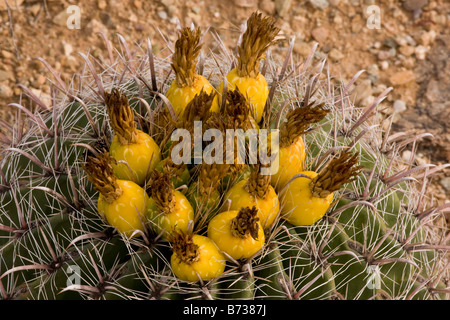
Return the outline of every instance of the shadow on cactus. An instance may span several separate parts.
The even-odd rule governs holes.
[[[115,56],[111,42],[102,34],[110,58],[102,63],[82,54],[86,67],[77,79],[78,85],[67,85],[44,59],[40,59],[54,78],[52,106],[48,107],[32,94],[28,98],[37,106],[35,112],[15,103],[17,124],[2,128],[0,139],[3,156],[0,164],[0,298],[8,299],[449,299],[448,243],[443,216],[449,205],[435,207],[426,192],[429,178],[447,166],[405,164],[398,154],[407,147],[413,149],[423,136],[393,135],[381,128],[375,117],[379,105],[392,88],[387,89],[367,109],[353,105],[349,95],[361,72],[344,85],[331,79],[326,60],[315,56],[316,46],[305,61],[292,62],[293,38],[287,48],[277,47],[284,57],[269,50],[285,40],[279,36],[275,20],[254,12],[243,29],[236,56],[224,46],[217,34],[212,33],[221,52],[200,58],[203,36],[199,29],[182,29],[174,46],[160,57],[152,53],[151,43],[132,51],[122,36],[117,37],[125,55]],[[271,151],[279,160],[280,173],[276,178],[262,174],[265,163],[251,163],[249,154],[225,164],[208,163],[191,148],[183,149],[187,163],[178,163],[170,156],[182,149],[183,142],[170,139],[175,130],[195,131],[195,121],[203,121],[202,139],[210,128],[223,132],[232,129],[280,129],[280,149]],[[201,151],[227,158],[236,148],[211,151],[211,144],[221,142],[215,137],[209,141],[201,141]]]

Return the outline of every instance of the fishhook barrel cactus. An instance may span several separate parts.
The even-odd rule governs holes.
[[[346,85],[332,80],[325,59],[315,56],[316,46],[305,61],[292,60],[293,37],[284,48],[285,57],[280,59],[267,47],[274,44],[277,33],[276,21],[254,13],[250,19],[236,56],[225,48],[217,34],[213,33],[221,52],[207,55],[197,63],[201,37],[198,31],[182,28],[179,41],[169,51],[153,54],[150,39],[146,47],[131,51],[123,37],[119,36],[120,50],[115,51],[110,41],[103,35],[109,58],[104,63],[81,53],[86,67],[77,78],[77,86],[65,83],[44,59],[40,59],[52,77],[53,103],[49,108],[25,87],[25,93],[36,107],[34,112],[22,105],[12,103],[17,119],[14,126],[1,121],[0,204],[0,298],[8,299],[449,299],[448,239],[440,219],[448,205],[433,207],[427,203],[426,185],[430,177],[447,166],[405,164],[398,154],[424,136],[393,135],[379,125],[377,107],[390,91],[386,90],[367,109],[354,105],[348,95],[360,72]],[[201,120],[208,129],[280,129],[284,142],[302,141],[301,171],[283,172],[283,184],[260,173],[262,163],[250,164],[246,156],[243,163],[211,164],[197,157],[195,148],[181,148],[171,139],[174,129],[195,132],[195,122]],[[114,175],[114,166],[121,163],[123,172],[137,172],[128,157],[109,161],[108,151],[120,136],[125,147],[139,139],[138,131],[151,138],[150,153],[139,161],[140,178],[130,182]],[[246,87],[224,76],[231,72],[252,81],[262,78],[257,103]],[[326,205],[306,205],[297,192],[326,201]],[[177,163],[171,155],[177,151],[185,152],[188,163]],[[226,195],[238,188],[236,206],[231,209]],[[124,107],[115,111],[108,107],[115,96],[120,97]],[[260,214],[261,200],[269,196],[271,200],[265,202],[270,218]],[[292,217],[304,217],[305,207],[315,217],[306,223]],[[282,155],[279,168],[289,167],[289,156]],[[195,93],[183,96],[185,87],[195,86]],[[245,190],[254,201],[239,201]],[[175,212],[184,215],[182,221],[175,218],[167,220]],[[195,85],[208,74],[208,84]],[[305,109],[312,122],[300,116]],[[208,144],[201,140],[201,150],[206,151]],[[277,37],[276,44],[286,41]]]

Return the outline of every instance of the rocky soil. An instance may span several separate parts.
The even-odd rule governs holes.
[[[146,45],[146,39],[151,38],[155,52],[166,45],[161,34],[170,41],[176,40],[176,25],[188,26],[192,23],[205,29],[209,26],[220,34],[226,45],[231,48],[235,45],[240,26],[253,10],[277,16],[283,35],[296,37],[295,53],[300,59],[307,56],[315,42],[319,43],[317,58],[328,55],[331,73],[346,83],[358,70],[366,69],[357,82],[357,87],[352,97],[357,105],[364,107],[388,86],[395,88],[380,107],[385,118],[383,126],[388,127],[390,116],[394,113],[393,130],[397,132],[417,133],[430,132],[435,137],[421,140],[417,146],[418,152],[414,161],[418,164],[431,162],[438,164],[450,163],[450,51],[450,2],[443,0],[303,0],[151,0],[102,0],[54,1],[8,0],[9,11],[4,0],[0,4],[0,118],[11,121],[11,109],[7,104],[20,101],[28,106],[17,84],[25,85],[50,105],[50,88],[47,78],[51,76],[37,57],[43,57],[68,83],[84,63],[78,52],[89,53],[100,60],[106,57],[104,42],[96,32],[102,31],[117,45],[119,33],[129,42]],[[428,190],[436,202],[448,202],[450,198],[450,169],[433,178]],[[80,29],[68,29],[67,24],[68,15],[66,10],[71,4],[81,8]],[[407,150],[403,156],[406,162],[410,160],[410,154]],[[286,40],[279,47],[287,47]]]

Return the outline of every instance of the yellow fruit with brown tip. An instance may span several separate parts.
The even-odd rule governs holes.
[[[356,165],[358,158],[357,154],[353,155],[344,150],[338,157],[331,160],[325,169],[321,170],[319,173],[312,171],[305,171],[300,173],[306,177],[301,176],[296,178],[286,186],[281,197],[282,205],[281,217],[294,225],[299,226],[312,225],[324,216],[332,203],[334,192],[338,190],[341,186],[354,180],[361,167]]]
[[[181,233],[175,233],[170,240],[172,244],[174,252],[171,257],[171,267],[176,277],[182,280],[194,282],[210,280],[219,276],[225,271],[226,260],[224,256],[210,238],[196,234],[192,235],[179,232]]]
[[[261,250],[265,242],[265,238],[264,231],[257,216],[258,212],[256,208],[245,207],[238,210],[227,211],[217,214],[210,222],[208,226],[208,237],[212,239],[221,250],[226,253],[235,260],[244,259],[248,259]]]

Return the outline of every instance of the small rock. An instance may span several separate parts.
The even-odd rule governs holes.
[[[301,41],[294,43],[294,52],[295,52],[303,56],[304,57],[308,56],[311,52],[312,48],[312,46],[306,42],[302,41]]]
[[[313,29],[311,32],[312,37],[318,42],[321,43],[325,42],[325,41],[328,37],[329,32],[328,32],[327,28],[321,27],[320,27]]]
[[[175,4],[175,0],[160,0],[161,4],[165,6],[166,8],[170,6]]]
[[[328,0],[329,4],[336,7],[340,4],[340,0]]]
[[[0,70],[0,82],[8,80],[12,79],[11,78],[11,76],[8,71],[4,70]]]
[[[11,98],[13,95],[13,90],[6,84],[0,84],[0,98]]]
[[[397,113],[401,113],[405,111],[407,109],[406,104],[404,101],[400,100],[395,100],[395,101],[393,105],[394,111]]]
[[[380,50],[377,55],[378,59],[382,61],[385,60],[389,59],[391,57],[391,53],[390,55],[389,51],[384,50]]]
[[[96,19],[92,19],[87,25],[86,27],[88,32],[91,34],[97,34],[98,32],[102,32],[106,34],[108,34],[108,28]]]
[[[138,0],[135,0],[133,3],[134,7],[137,9],[142,9],[142,2]]]
[[[35,86],[39,87],[43,85],[47,80],[47,79],[44,75],[38,74],[34,83],[35,85]]]
[[[275,0],[275,9],[277,13],[280,17],[284,17],[288,15],[292,2],[292,0]],[[237,0],[240,2],[243,0]]]
[[[445,177],[440,180],[440,184],[448,191],[450,191],[450,177]]]
[[[410,56],[415,53],[415,48],[411,46],[401,46],[399,49],[400,53],[407,57]]]
[[[269,14],[272,15],[275,13],[275,3],[271,0],[261,0],[259,4],[259,8],[263,11],[264,11]]]
[[[406,162],[409,162],[411,160],[412,152],[413,151],[407,150],[406,150],[402,152],[402,160]]]
[[[365,98],[369,97],[372,93],[372,84],[370,79],[365,79],[359,83],[354,91],[351,96],[351,98],[356,104],[360,104]]]
[[[429,30],[431,31],[425,32],[425,31],[420,34],[419,39],[420,43],[424,46],[427,46],[433,43],[436,37],[436,32],[433,30]]]
[[[387,70],[389,67],[389,62],[385,60],[380,62],[380,66],[382,70]]]
[[[367,67],[367,73],[370,75],[378,75],[379,69],[378,65],[376,64],[372,64]]]
[[[410,82],[415,80],[415,76],[413,72],[411,71],[407,70],[405,71],[401,71],[394,74],[390,77],[390,81],[392,84],[393,85],[402,85]]]
[[[66,10],[65,8],[64,10],[60,12],[56,15],[53,18],[53,23],[59,26],[67,26],[67,21],[69,17],[69,15]]]
[[[249,8],[256,7],[257,3],[257,1],[255,0],[235,0],[234,3],[236,6],[245,8]]]
[[[417,59],[420,60],[424,60],[426,58],[426,54],[429,50],[430,48],[431,47],[427,46],[420,45],[415,48],[415,54]]]
[[[63,47],[64,52],[65,56],[70,56],[72,54],[73,50],[73,48],[71,44],[69,43],[64,42],[66,41],[62,41]]]
[[[323,10],[327,8],[329,6],[329,2],[326,0],[309,0],[310,4],[317,9]]]
[[[328,55],[330,59],[334,61],[338,61],[344,58],[344,54],[342,52],[335,48],[331,49]]]
[[[2,56],[6,59],[10,59],[14,57],[14,54],[9,51],[5,50],[1,50],[1,52]]]
[[[428,4],[428,0],[406,0],[403,4],[403,5],[405,9],[410,11],[414,11],[423,7]]]
[[[166,11],[162,10],[160,11],[158,11],[157,14],[160,19],[165,20],[168,18],[168,15]]]
[[[397,48],[398,44],[397,41],[392,38],[387,38],[383,41],[383,45],[390,48]]]
[[[37,15],[41,9],[41,3],[38,3],[34,4],[27,9],[32,13],[33,16],[37,16]]]
[[[103,10],[107,7],[107,2],[104,0],[100,0],[97,5],[98,7],[98,9]]]

